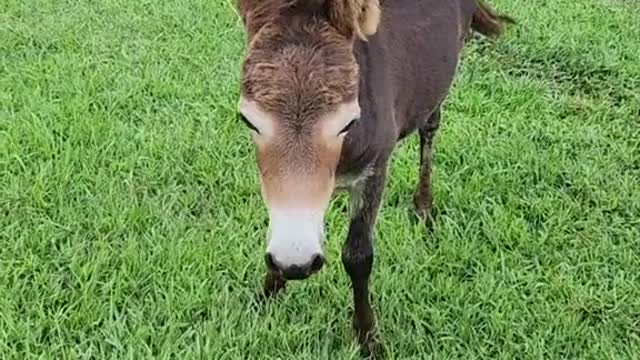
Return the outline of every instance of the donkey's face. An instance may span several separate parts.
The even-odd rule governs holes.
[[[252,6],[245,4],[244,15],[250,41],[243,68],[242,96],[240,102],[240,117],[249,127],[256,145],[263,197],[269,210],[270,222],[266,261],[271,270],[281,272],[286,279],[301,279],[320,269],[324,261],[322,247],[323,239],[324,215],[334,188],[336,170],[340,156],[343,140],[351,126],[359,119],[360,109],[357,101],[358,87],[358,67],[352,51],[354,32],[343,32],[331,20],[329,3],[334,0],[316,1],[315,7],[308,4],[314,1],[307,0],[306,6],[297,6],[290,1],[270,9],[275,13],[258,17],[265,22],[259,26],[251,22]]]

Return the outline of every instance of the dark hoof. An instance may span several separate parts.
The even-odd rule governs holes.
[[[383,349],[376,330],[375,320],[372,311],[362,313],[360,318],[355,312],[352,321],[352,325],[360,347],[360,353],[362,357],[369,359],[380,359],[383,354]]]
[[[413,211],[417,219],[421,220],[424,223],[428,230],[433,230],[434,225],[436,217],[436,212],[433,206],[428,205],[420,202],[414,197],[414,206]]]
[[[420,216],[424,223],[426,227],[429,231],[433,231],[435,222],[435,218],[434,211],[432,210],[430,211],[426,211],[422,214]]]
[[[374,359],[378,360],[384,358],[384,348],[381,341],[378,338],[374,332],[368,334],[366,338],[361,340],[360,345],[360,354],[363,358],[368,359]]]
[[[417,222],[422,222],[426,227],[430,231],[432,231],[434,227],[436,215],[435,217],[435,211],[426,209],[422,209],[412,208],[410,211],[413,224]]]
[[[264,281],[263,292],[263,297],[266,299],[274,297],[284,290],[286,289],[286,281],[279,273],[273,272],[269,272],[265,277]]]

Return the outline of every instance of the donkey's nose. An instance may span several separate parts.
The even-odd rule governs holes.
[[[311,261],[303,265],[296,264],[283,266],[283,265],[276,261],[271,253],[267,253],[265,257],[265,261],[268,268],[272,271],[281,273],[284,278],[288,280],[302,280],[307,278],[314,273],[320,270],[324,264],[325,261],[323,256],[319,254],[314,255]]]

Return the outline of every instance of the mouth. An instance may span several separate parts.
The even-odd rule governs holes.
[[[288,281],[301,280],[305,280],[318,273],[321,269],[322,265],[321,265],[316,268],[314,266],[310,269],[306,270],[301,267],[293,266],[285,270],[278,270],[277,273],[284,279]]]
[[[281,273],[281,275],[284,279],[289,281],[296,280],[304,280],[308,278],[313,274],[309,272],[288,272],[286,273]]]
[[[289,281],[296,281],[305,280],[309,278],[317,272],[294,272],[290,271],[284,272],[280,270],[271,270],[271,273],[284,280]]]
[[[271,256],[267,255],[266,258],[267,266],[271,271],[272,273],[285,280],[304,280],[317,273],[320,271],[325,263],[324,257],[320,256],[316,256],[310,265],[305,266],[293,265],[289,266],[284,269],[279,268],[274,262]]]

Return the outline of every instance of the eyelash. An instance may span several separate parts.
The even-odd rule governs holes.
[[[240,113],[238,116],[243,123],[252,130],[259,134],[260,134],[260,132],[252,123],[248,121],[246,117]]]
[[[357,121],[358,120],[357,118],[352,120],[347,125],[347,126],[342,129],[339,134],[343,134],[349,131]]]
[[[260,134],[260,131],[250,122],[248,120],[244,115],[240,114],[238,114],[238,116],[243,123],[252,130],[259,134]],[[344,134],[350,130],[357,121],[359,119],[353,119],[341,130],[339,134]]]

